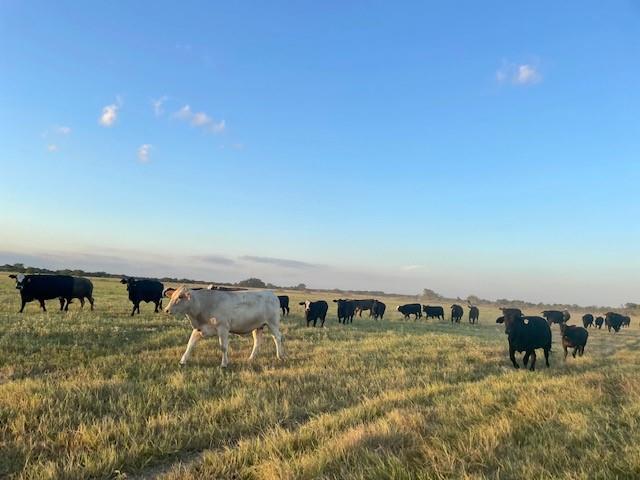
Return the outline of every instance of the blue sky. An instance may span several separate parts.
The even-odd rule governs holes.
[[[446,294],[613,305],[638,300],[640,140],[640,3],[635,1],[593,2],[180,2],[24,2],[0,1],[1,209],[0,261],[103,269],[137,275],[173,274],[215,280],[237,280],[255,275],[277,284],[305,283],[314,287],[370,288],[415,293],[426,287]]]

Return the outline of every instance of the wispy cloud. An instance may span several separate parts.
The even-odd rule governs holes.
[[[163,96],[157,99],[152,99],[151,103],[154,111],[154,113],[157,117],[163,115],[164,111],[164,104],[168,98],[167,96]]]
[[[281,267],[294,268],[300,269],[301,268],[314,268],[319,266],[317,265],[300,261],[288,259],[275,258],[271,257],[253,256],[245,255],[245,256],[238,257],[242,260],[254,263],[273,265]]]
[[[62,126],[58,125],[46,129],[41,135],[42,139],[47,140],[46,148],[48,152],[55,152],[60,150],[60,141],[64,142],[63,138],[71,134],[72,130],[69,126]]]
[[[203,255],[199,256],[194,256],[191,258],[195,261],[209,264],[220,265],[235,265],[236,263],[234,260],[220,255]]]
[[[216,121],[210,116],[204,112],[194,112],[189,105],[184,105],[181,109],[174,113],[174,117],[182,121],[187,122],[192,126],[213,133],[220,133],[224,131],[226,127],[226,123],[225,120]]]
[[[541,82],[543,78],[542,75],[537,67],[531,64],[519,64],[503,61],[502,65],[496,72],[496,81],[501,84],[509,84],[522,86],[531,85]]]
[[[412,271],[421,269],[424,266],[420,265],[407,265],[401,267],[401,270],[406,271]]]
[[[70,127],[66,126],[57,126],[53,128],[55,132],[56,133],[60,135],[69,135],[72,131],[72,129]]]
[[[141,163],[148,163],[150,160],[150,155],[152,148],[153,148],[151,144],[142,144],[138,149],[137,154],[138,158]]]
[[[99,118],[99,122],[102,126],[106,127],[110,127],[115,124],[118,116],[118,113],[122,105],[122,99],[118,96],[115,103],[103,107],[102,113]]]

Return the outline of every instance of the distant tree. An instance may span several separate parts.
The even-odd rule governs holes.
[[[481,303],[481,299],[478,296],[474,295],[469,295],[466,300],[467,300],[468,303],[472,305],[476,305],[480,303]]]
[[[442,295],[441,295],[430,289],[426,288],[423,289],[422,297],[425,299],[432,299],[439,300],[443,298]]]
[[[636,303],[629,302],[625,304],[625,308],[628,309],[636,309],[640,307],[640,305]]]
[[[300,283],[294,288],[297,290],[305,290],[307,289],[306,284],[302,283]]]
[[[243,280],[237,283],[237,285],[242,287],[257,288],[265,288],[266,286],[265,282],[257,278],[248,278],[250,279]]]

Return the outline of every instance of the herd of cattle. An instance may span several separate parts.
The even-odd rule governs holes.
[[[285,358],[280,329],[280,310],[283,316],[289,314],[289,296],[277,296],[268,291],[249,291],[243,288],[211,286],[207,288],[165,288],[160,281],[148,279],[124,278],[120,282],[126,285],[129,299],[133,305],[131,316],[140,311],[140,302],[155,303],[155,313],[162,309],[163,297],[170,300],[165,313],[186,315],[191,322],[193,330],[180,364],[185,364],[197,342],[202,338],[217,335],[222,349],[222,367],[228,364],[227,349],[229,334],[252,334],[255,342],[249,359],[255,358],[264,325],[270,330],[275,342],[277,358]],[[566,359],[569,348],[573,348],[573,357],[583,354],[587,341],[589,327],[600,328],[605,325],[609,331],[618,332],[621,328],[630,326],[630,317],[609,311],[605,316],[582,315],[583,327],[567,325],[570,315],[568,311],[545,310],[541,316],[526,316],[518,308],[502,308],[503,315],[495,321],[504,325],[509,345],[509,356],[515,368],[519,368],[514,352],[524,352],[523,362],[526,367],[531,358],[530,370],[535,370],[536,349],[543,349],[547,368],[551,349],[551,325],[559,324]],[[86,278],[61,275],[35,275],[11,274],[21,295],[20,313],[24,311],[26,303],[37,300],[44,312],[46,300],[59,299],[61,309],[66,311],[74,299],[79,299],[82,309],[86,299],[94,309],[93,284]],[[363,311],[369,311],[369,317],[382,320],[387,306],[377,299],[354,300],[337,298],[337,317],[340,324],[352,323],[355,316],[361,317]],[[444,307],[411,303],[398,306],[397,310],[408,320],[412,314],[415,320],[423,317],[445,320]],[[329,306],[325,300],[307,301],[298,303],[303,306],[307,326],[324,326]],[[462,306],[453,304],[450,317],[452,323],[459,323],[465,314]],[[468,322],[474,324],[479,321],[479,307],[468,305]]]

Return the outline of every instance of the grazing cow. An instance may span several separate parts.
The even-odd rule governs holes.
[[[164,312],[174,315],[185,314],[190,321],[193,328],[187,347],[180,361],[181,366],[186,364],[196,343],[202,338],[217,335],[222,351],[221,367],[228,366],[228,334],[246,335],[252,333],[254,342],[249,361],[255,358],[260,341],[263,327],[268,327],[274,339],[278,359],[284,359],[283,339],[280,330],[280,314],[279,301],[274,293],[267,291],[228,291],[203,289],[199,290],[191,290],[182,285],[179,289],[167,288],[164,293],[170,300]]]
[[[397,307],[397,311],[403,314],[404,319],[409,319],[411,314],[415,315],[414,321],[422,317],[421,310],[421,304],[409,304],[401,305]]]
[[[328,310],[328,306],[327,302],[323,300],[312,302],[307,300],[298,304],[305,306],[305,317],[308,327],[311,321],[313,321],[313,326],[316,327],[317,320],[320,319],[321,321],[321,327],[324,327],[326,316]]]
[[[444,315],[444,311],[443,307],[439,306],[435,306],[423,305],[422,307],[427,319],[432,318],[436,318],[444,320],[445,319]]]
[[[27,303],[34,300],[38,300],[43,311],[46,311],[45,300],[55,299],[59,299],[60,305],[60,310],[68,311],[68,307],[74,298],[80,299],[81,307],[84,307],[84,298],[88,300],[91,306],[91,311],[94,308],[93,285],[90,280],[80,277],[76,277],[64,275],[27,275],[19,273],[8,276],[16,280],[16,289],[20,290],[21,300],[21,307],[18,313],[22,313]]]
[[[361,317],[362,311],[365,310],[369,310],[370,316],[369,314],[370,317],[372,313],[371,311],[373,304],[374,300],[372,299],[366,299],[364,300],[354,300],[355,307],[355,311],[358,316]]]
[[[454,323],[454,321],[458,324],[463,316],[463,309],[460,305],[456,304],[455,304],[451,306],[451,322]]]
[[[621,324],[621,327],[628,327],[630,326],[630,322],[631,320],[629,316],[623,316],[623,320]]]
[[[565,323],[570,319],[570,315],[568,311],[546,310],[542,312],[542,316],[546,318],[547,322],[551,325],[555,323],[559,324]]]
[[[601,329],[604,323],[604,319],[602,316],[598,316],[595,320],[595,326],[599,329]]]
[[[469,305],[469,323],[476,324],[479,320],[479,310],[477,306],[475,306]]]
[[[584,328],[587,328],[593,326],[594,318],[595,317],[591,314],[586,314],[582,316],[582,319]]]
[[[283,295],[279,296],[278,296],[280,307],[282,311],[283,316],[288,315],[290,311],[289,304],[289,296]]]
[[[604,321],[609,333],[613,327],[615,332],[618,332],[622,326],[625,318],[623,315],[613,312],[606,313]]]
[[[353,300],[339,299],[334,299],[333,302],[337,303],[337,312],[338,322],[344,324],[353,322],[353,318],[355,314],[355,303]]]
[[[126,277],[121,279],[120,283],[127,285],[128,296],[133,305],[131,316],[134,316],[135,312],[140,313],[140,304],[143,300],[145,303],[152,302],[156,305],[154,311],[156,314],[162,307],[162,301],[164,286],[162,283],[156,280],[146,279],[138,279],[130,277]]]
[[[519,366],[515,358],[515,352],[525,352],[523,359],[524,366],[526,367],[530,356],[531,362],[530,370],[535,371],[536,355],[535,350],[539,348],[544,349],[545,362],[547,367],[549,367],[549,353],[551,350],[552,339],[550,326],[545,319],[541,317],[516,315],[513,311],[519,309],[503,309],[511,311],[497,319],[495,323],[504,323],[509,345],[509,356],[515,369],[519,369]]]
[[[380,301],[376,300],[374,300],[371,310],[371,313],[375,320],[376,319],[383,319],[384,314],[386,309],[386,304]]]
[[[577,352],[581,357],[584,353],[584,348],[586,345],[589,333],[585,328],[578,326],[569,326],[564,322],[560,324],[560,328],[562,337],[562,343],[564,351],[564,359],[566,359],[568,352],[568,348],[574,348],[572,356],[575,358]]]

